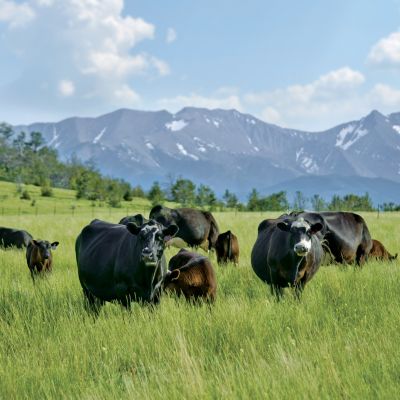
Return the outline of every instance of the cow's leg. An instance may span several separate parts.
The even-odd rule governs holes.
[[[280,301],[283,296],[283,288],[275,284],[271,284],[271,293],[276,297],[277,301]]]
[[[299,301],[301,300],[301,296],[303,292],[304,287],[304,283],[303,282],[299,282],[299,283],[295,285],[294,289],[294,293],[297,300]]]
[[[97,315],[99,314],[101,307],[105,302],[101,300],[96,297],[85,288],[83,288],[83,292],[85,297],[85,309],[89,312],[93,312]]]
[[[365,250],[362,244],[357,248],[356,259],[356,265],[360,267],[367,261],[368,255]]]

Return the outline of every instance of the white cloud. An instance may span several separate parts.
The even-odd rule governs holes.
[[[167,30],[166,39],[166,43],[170,44],[170,43],[174,42],[177,38],[177,34],[175,30],[172,28],[168,28]]]
[[[168,75],[171,70],[167,62],[145,51],[143,44],[140,52],[136,50],[137,44],[155,38],[155,26],[142,18],[133,17],[124,13],[124,0],[24,0],[20,1],[0,0],[0,38],[13,53],[7,56],[20,66],[16,73],[17,79],[1,87],[0,108],[5,114],[15,109],[31,109],[30,115],[45,109],[49,114],[52,109],[55,115],[66,114],[97,114],[121,106],[140,105],[141,98],[134,87],[137,77],[148,80]],[[74,102],[65,102],[65,98],[74,96]]]
[[[381,84],[376,84],[370,92],[369,95],[370,102],[373,103],[380,104],[385,107],[393,107],[398,110],[400,109],[400,90],[395,89],[387,85]]]
[[[243,110],[239,96],[235,95],[230,95],[226,97],[217,96],[217,95],[208,97],[199,95],[195,93],[188,95],[181,95],[174,97],[168,98],[164,98],[160,99],[157,103],[160,107],[165,108],[172,111],[176,111],[181,109],[184,107],[196,107],[213,109],[217,108],[228,109],[235,109],[240,111]]]
[[[385,66],[400,67],[400,32],[395,32],[386,37],[380,40],[372,47],[368,56],[368,60],[371,64]]]
[[[67,97],[72,96],[75,92],[75,86],[73,82],[69,80],[61,80],[59,83],[58,88],[59,92],[62,96]]]
[[[9,24],[10,28],[14,28],[23,27],[34,19],[36,15],[34,11],[31,6],[27,3],[18,3],[13,1],[5,0],[0,0],[0,21],[5,22]]]
[[[400,91],[387,85],[377,84],[370,89],[365,87],[365,78],[363,74],[348,67],[344,67],[325,74],[309,84],[299,85],[294,85],[266,92],[247,93],[244,97],[244,103],[246,108],[250,107],[260,118],[268,122],[299,129],[310,130],[320,130],[329,128],[341,122],[355,119],[367,114],[373,109],[377,109],[383,112],[391,112],[400,109]]]
[[[120,103],[128,105],[133,104],[137,104],[140,100],[140,96],[132,89],[127,85],[124,85],[119,88],[117,88],[114,92],[114,96],[118,103]]]

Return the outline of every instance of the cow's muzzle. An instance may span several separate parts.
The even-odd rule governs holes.
[[[297,243],[294,247],[294,252],[299,256],[306,256],[309,251],[309,248],[303,244],[301,243]]]

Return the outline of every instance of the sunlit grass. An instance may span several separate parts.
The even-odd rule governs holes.
[[[306,288],[300,303],[288,290],[282,302],[277,302],[251,269],[250,254],[257,232],[257,225],[262,219],[277,215],[270,213],[214,213],[222,231],[229,228],[238,236],[241,247],[240,266],[216,267],[215,256],[211,255],[218,278],[217,300],[215,306],[192,306],[180,299],[165,295],[157,310],[135,304],[130,312],[115,304],[106,304],[97,319],[86,313],[76,270],[74,243],[77,234],[92,218],[90,211],[85,215],[9,216],[0,217],[0,225],[24,227],[36,237],[61,242],[54,254],[54,270],[50,276],[32,283],[23,251],[0,250],[0,398],[67,398],[102,399],[129,398],[163,399],[168,398],[212,399],[277,398],[397,398],[400,391],[400,263],[371,262],[360,270],[352,267],[323,266]],[[400,214],[372,214],[364,214],[373,236],[382,241],[392,254],[399,250],[399,232]],[[105,212],[98,216],[115,222],[125,214],[123,209],[110,216]],[[176,249],[167,249],[167,259],[176,253]]]

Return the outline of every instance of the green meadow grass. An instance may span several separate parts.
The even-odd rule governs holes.
[[[91,209],[84,215],[0,215],[0,225],[26,229],[36,237],[61,242],[54,254],[54,269],[52,275],[32,283],[23,252],[14,250],[0,250],[0,399],[22,398],[115,399],[121,398],[170,399],[270,399],[370,398],[391,399],[398,398],[400,390],[400,263],[371,262],[363,268],[331,266],[322,267],[305,289],[301,301],[297,301],[288,289],[282,302],[276,302],[269,290],[253,273],[250,263],[250,253],[256,237],[258,223],[264,218],[277,216],[271,213],[214,213],[222,231],[230,228],[237,234],[241,246],[240,265],[222,268],[216,265],[215,255],[210,255],[217,272],[218,286],[217,300],[214,306],[193,306],[166,294],[156,309],[134,304],[130,312],[115,304],[106,304],[97,319],[86,313],[77,273],[74,250],[74,241],[79,232],[92,218]],[[381,240],[393,254],[399,250],[399,235],[400,214],[372,214],[364,214],[373,237]],[[95,216],[116,222],[125,214],[122,208],[110,216],[107,209]],[[167,249],[167,260],[175,253],[177,249]]]

